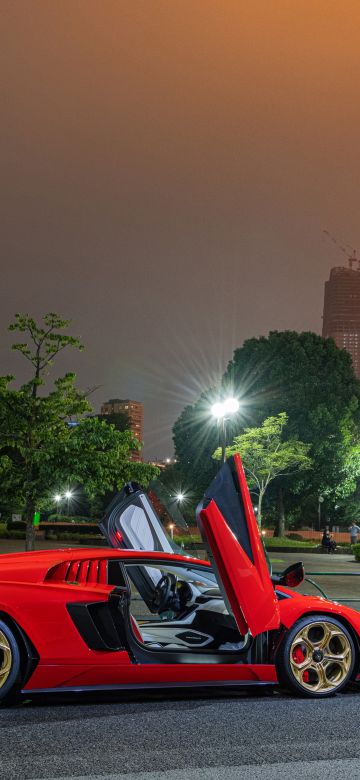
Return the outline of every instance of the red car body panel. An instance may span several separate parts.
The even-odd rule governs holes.
[[[100,687],[105,688],[110,686],[122,688],[131,687],[153,687],[185,685],[196,685],[232,683],[276,683],[277,679],[274,665],[258,664],[170,664],[164,665],[148,664],[114,663],[114,659],[103,658],[102,664],[95,668],[84,664],[58,665],[54,667],[47,665],[39,664],[33,675],[24,687],[24,691],[42,691],[47,689]]]
[[[240,633],[245,634],[249,629],[253,636],[270,630],[279,628],[280,622],[278,603],[270,577],[262,543],[249,492],[240,456],[236,454],[233,459],[240,490],[253,558],[252,562],[228,526],[216,503],[212,500],[200,513],[198,520],[202,534],[210,548],[212,557],[221,580],[232,611],[235,617]]]
[[[0,619],[10,619],[16,623],[31,645],[36,656],[27,680],[23,686],[23,693],[39,691],[150,687],[200,685],[275,684],[277,680],[273,649],[286,630],[291,628],[302,616],[310,614],[329,614],[344,622],[352,631],[360,659],[360,614],[348,607],[313,596],[305,596],[281,586],[272,585],[240,458],[234,456],[235,476],[239,485],[250,544],[248,556],[213,499],[201,510],[199,524],[209,546],[223,590],[242,636],[250,632],[250,647],[266,647],[266,654],[243,656],[236,649],[232,656],[218,654],[210,663],[206,654],[188,651],[158,660],[154,650],[145,649],[145,655],[135,657],[126,632],[116,648],[94,649],[72,616],[74,605],[82,611],[88,604],[98,610],[97,602],[108,609],[112,598],[130,598],[130,588],[125,579],[119,587],[107,583],[107,562],[116,561],[137,564],[157,564],[160,568],[175,564],[185,568],[210,568],[210,564],[197,558],[162,552],[101,548],[65,549],[31,553],[22,553],[0,556]],[[138,647],[141,637],[131,613],[127,612],[127,628]]]
[[[63,561],[86,560],[152,560],[200,565],[210,569],[210,563],[197,559],[166,554],[104,549],[65,549],[38,553],[25,553],[4,556],[1,560],[0,611],[11,616],[31,640],[39,656],[38,664],[24,687],[24,692],[34,691],[120,687],[154,687],[183,685],[277,683],[275,664],[208,663],[156,664],[133,664],[126,649],[106,653],[89,649],[70,618],[66,605],[73,601],[105,601],[114,587],[100,583],[96,586],[82,583],[78,585],[55,582],[46,579]],[[312,612],[339,615],[350,624],[356,633],[360,636],[360,614],[346,607],[315,597],[302,596],[285,588],[278,588],[291,597],[278,601],[281,625],[289,627],[303,615]],[[15,568],[18,579],[22,576],[23,581],[11,582],[11,573]]]
[[[278,628],[280,624],[278,602],[268,572],[267,582],[263,580],[254,564],[252,563],[228,526],[214,501],[211,501],[207,508],[201,511],[200,521],[203,532],[207,538],[215,564],[229,601],[231,609],[235,617],[240,633],[245,635],[249,629],[253,636],[269,630]]]
[[[276,682],[276,673],[273,665],[259,664],[169,664],[165,665],[149,664],[132,664],[128,652],[123,650],[106,653],[89,649],[75,627],[66,607],[70,602],[106,600],[114,586],[102,584],[97,585],[81,583],[77,585],[51,580],[58,566],[64,562],[106,560],[112,559],[128,561],[151,560],[201,565],[210,568],[210,563],[193,558],[167,554],[101,549],[66,549],[37,553],[25,553],[3,556],[1,560],[0,601],[0,611],[10,615],[32,641],[39,656],[39,663],[22,690],[29,691],[57,689],[120,686],[148,686],[253,682]],[[12,574],[29,582],[9,582]]]
[[[281,624],[289,629],[298,619],[307,614],[327,614],[339,619],[339,618],[348,623],[360,638],[360,613],[351,608],[333,601],[329,601],[322,597],[298,594],[294,591],[279,586],[278,590],[287,594],[292,597],[279,601],[279,607],[281,620]]]

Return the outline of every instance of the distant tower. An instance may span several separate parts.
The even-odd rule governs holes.
[[[322,335],[326,338],[331,337],[339,347],[347,350],[351,356],[356,376],[360,379],[360,269],[352,270],[352,262],[350,268],[340,267],[335,267],[331,269],[329,280],[325,282],[323,325]],[[357,258],[350,258],[354,261]]]
[[[101,415],[109,415],[119,413],[124,413],[128,416],[129,424],[129,429],[141,444],[143,440],[144,409],[143,404],[140,402],[128,399],[121,399],[115,398],[103,403],[101,407]],[[143,460],[142,459],[140,452],[135,450],[131,452],[131,459],[137,461]]]

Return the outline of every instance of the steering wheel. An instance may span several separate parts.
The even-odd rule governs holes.
[[[169,601],[173,595],[176,583],[176,579],[174,575],[164,574],[161,578],[156,586],[153,597],[152,602],[152,609],[160,613],[161,612],[166,610]]]

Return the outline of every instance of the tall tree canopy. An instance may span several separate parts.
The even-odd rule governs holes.
[[[254,489],[258,497],[257,518],[261,527],[263,499],[271,483],[278,478],[300,471],[308,470],[313,465],[308,455],[310,445],[294,439],[283,440],[284,430],[288,422],[287,413],[280,413],[278,416],[266,418],[260,427],[245,428],[245,432],[235,437],[232,445],[226,448],[226,457],[240,453],[250,489]],[[221,451],[219,447],[214,454],[214,458],[219,460],[221,456]]]
[[[289,421],[286,430],[286,438],[295,438],[310,445],[309,453],[315,467],[305,475],[299,474],[283,479],[286,490],[296,493],[297,498],[308,496],[315,506],[318,495],[322,493],[330,503],[355,491],[360,469],[358,437],[359,421],[360,382],[356,379],[349,354],[339,349],[331,339],[324,339],[312,332],[274,331],[267,337],[249,339],[235,351],[222,380],[221,392],[237,396],[241,402],[240,414],[229,426],[229,441],[249,426],[259,426],[265,418],[286,412]],[[216,427],[208,425],[205,433],[203,410],[205,399],[209,410],[211,390],[194,405],[186,408],[174,425],[174,441],[179,470],[190,487],[203,489],[204,485],[196,464],[208,464],[217,443]]]
[[[251,339],[245,342],[242,348],[236,350],[223,379],[225,385],[231,385],[246,402],[244,412],[250,423],[256,424],[266,416],[286,411],[289,421],[286,432],[287,437],[295,437],[311,445],[310,453],[314,463],[314,469],[301,480],[302,490],[315,495],[320,493],[333,499],[351,493],[356,487],[356,482],[359,472],[358,446],[360,384],[354,373],[350,356],[346,351],[338,349],[332,339],[325,339],[313,333],[271,332],[267,338]]]
[[[217,467],[212,459],[212,455],[219,442],[219,434],[216,421],[211,414],[211,407],[216,397],[214,390],[208,390],[192,405],[187,405],[173,426],[173,434],[177,463],[172,469],[179,482],[190,490],[196,504],[216,472]]]
[[[138,443],[129,431],[121,432],[96,417],[90,417],[91,407],[85,396],[75,386],[75,374],[68,374],[55,380],[53,389],[46,394],[44,386],[51,366],[59,352],[67,347],[83,348],[79,340],[64,333],[70,322],[52,313],[45,316],[41,326],[27,315],[18,315],[9,330],[25,333],[24,340],[13,345],[32,365],[29,381],[17,390],[10,387],[12,377],[0,377],[0,466],[2,499],[15,506],[23,508],[27,525],[26,548],[33,549],[34,543],[33,517],[35,510],[52,505],[52,496],[64,486],[81,483],[86,495],[91,498],[121,485],[130,478],[146,484],[159,472],[154,467],[129,461],[130,451],[138,448]]]

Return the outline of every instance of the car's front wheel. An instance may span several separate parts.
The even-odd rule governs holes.
[[[312,615],[303,618],[296,623],[285,635],[277,653],[276,662],[277,673],[280,684],[294,692],[304,696],[324,698],[330,696],[344,688],[351,678],[354,668],[356,652],[353,639],[347,628],[333,617],[326,615]]]
[[[15,692],[18,687],[20,677],[21,665],[20,650],[16,639],[12,631],[6,623],[0,620],[0,701],[9,700],[10,696]]]

